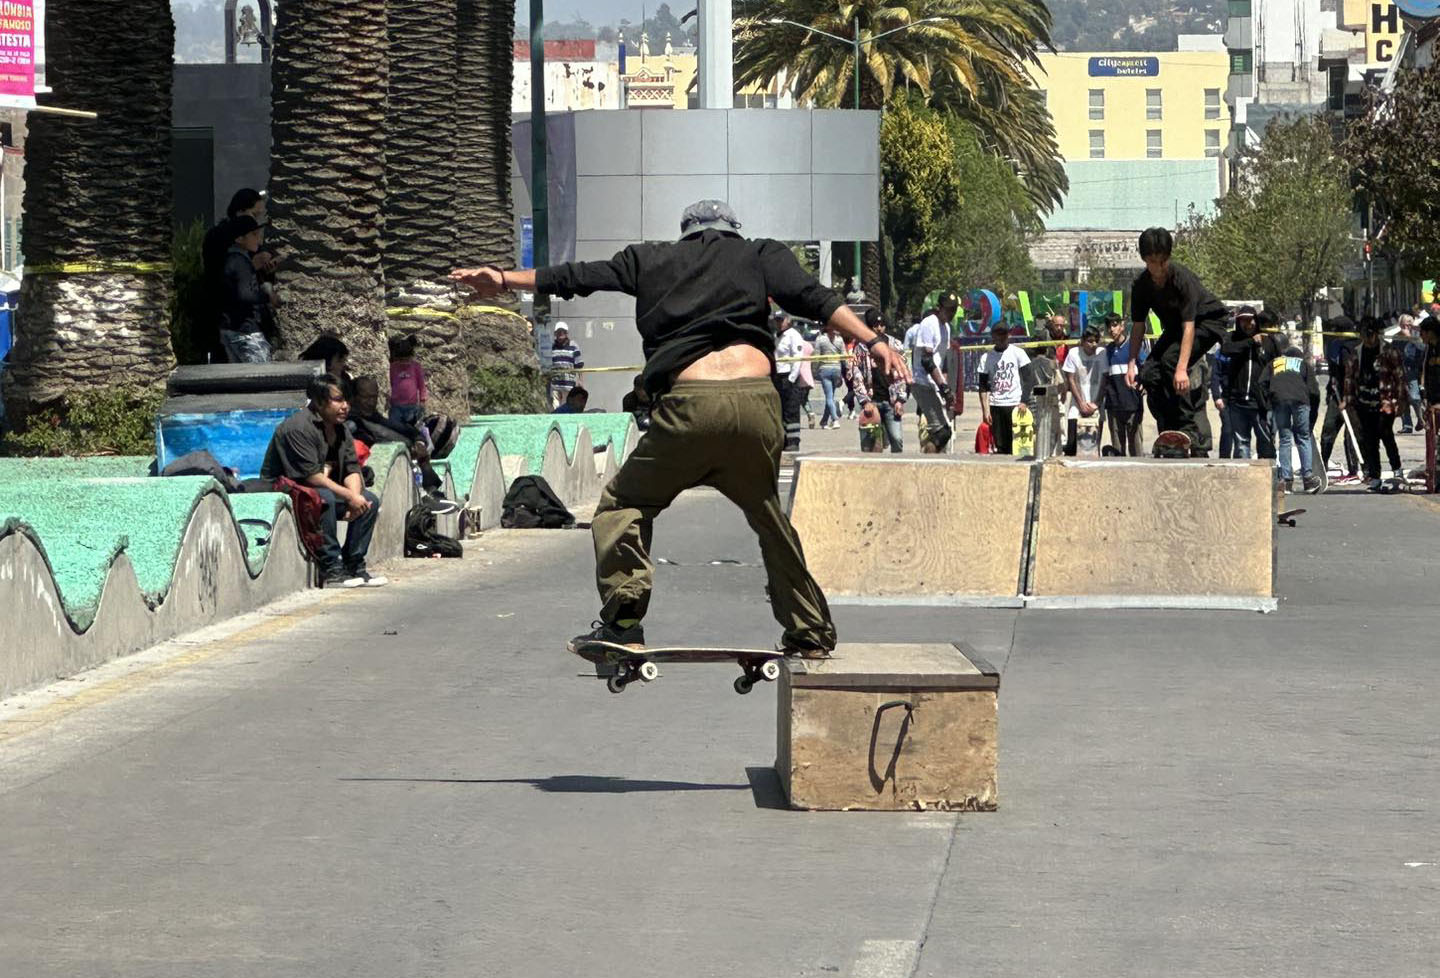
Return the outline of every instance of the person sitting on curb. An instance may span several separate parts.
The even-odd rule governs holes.
[[[350,407],[342,391],[340,379],[330,373],[314,377],[307,388],[308,405],[279,424],[272,436],[262,464],[261,477],[272,481],[283,477],[315,491],[324,503],[319,529],[325,540],[318,555],[322,587],[379,587],[389,583],[385,577],[372,575],[366,570],[366,559],[381,500],[365,487],[352,436],[346,425]],[[344,519],[350,523],[343,549],[338,539],[338,521]]]
[[[355,380],[355,394],[347,424],[355,440],[370,447],[382,443],[403,443],[421,473],[422,487],[431,492],[438,492],[443,482],[430,464],[430,447],[423,429],[388,418],[379,411],[379,384],[371,377],[360,377]]]
[[[551,413],[558,414],[584,414],[588,405],[589,392],[583,387],[576,386],[569,391],[563,403]]]

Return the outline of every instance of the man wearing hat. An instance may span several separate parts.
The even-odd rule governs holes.
[[[565,404],[571,392],[579,383],[575,370],[584,367],[583,354],[579,347],[571,342],[567,324],[563,322],[555,324],[550,361],[550,392],[552,409],[557,409]]]
[[[787,654],[826,658],[838,641],[827,603],[806,567],[798,537],[786,517],[777,489],[784,434],[779,399],[773,381],[776,336],[769,323],[770,297],[792,314],[827,324],[868,347],[894,377],[908,375],[903,361],[845,305],[843,297],[805,272],[787,246],[775,240],[742,238],[739,219],[725,201],[701,200],[683,210],[678,242],[630,245],[607,261],[568,263],[530,271],[504,271],[494,266],[453,271],[451,277],[487,298],[513,288],[570,298],[607,290],[636,296],[636,322],[646,357],[643,385],[654,401],[650,427],[602,495],[592,522],[601,606],[599,624],[571,644],[599,640],[641,648],[654,571],[649,552],[654,519],[685,489],[702,485],[716,488],[741,508],[758,536],[766,568],[773,613],[784,629],[781,647]]]
[[[935,452],[942,452],[952,436],[952,432],[944,405],[949,398],[949,390],[941,365],[942,359],[949,346],[949,327],[959,306],[959,298],[954,292],[946,291],[938,297],[936,310],[923,319],[916,328],[912,353],[913,394],[919,411],[925,418],[928,429],[928,440]]]
[[[256,219],[245,213],[229,220],[227,232],[232,242],[223,263],[221,302],[219,323],[221,341],[230,362],[262,363],[271,361],[271,348],[263,333],[262,310],[269,301],[261,287],[253,260],[264,238],[261,226]]]
[[[1251,440],[1255,442],[1255,458],[1274,458],[1274,449],[1269,427],[1261,421],[1269,409],[1260,381],[1267,365],[1281,352],[1261,327],[1267,324],[1278,325],[1278,318],[1270,315],[1263,324],[1253,306],[1241,306],[1236,314],[1235,328],[1221,345],[1220,352],[1224,359],[1225,374],[1220,383],[1225,415],[1232,432],[1233,458],[1252,458]]]

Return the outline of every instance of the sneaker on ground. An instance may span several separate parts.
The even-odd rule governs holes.
[[[352,575],[342,570],[336,570],[324,574],[321,579],[320,586],[327,589],[332,588],[354,588],[364,586],[364,581],[360,578]]]
[[[1337,485],[1349,485],[1358,484],[1361,480],[1357,474],[1351,473],[1338,476],[1332,480]]]
[[[1303,480],[1303,492],[1313,494],[1318,492],[1322,486],[1321,480],[1318,477],[1312,476]]]
[[[645,643],[643,625],[639,622],[626,626],[598,621],[592,622],[592,631],[575,637],[570,644],[572,650],[577,647],[591,642],[602,642],[630,647],[636,649],[642,649]]]
[[[360,582],[359,586],[372,588],[385,586],[389,583],[388,578],[382,575],[371,575],[365,567],[359,567],[350,572],[347,576]]]
[[[1368,491],[1376,492],[1380,490],[1382,486],[1382,482],[1380,479],[1376,478],[1367,481],[1366,487]]]

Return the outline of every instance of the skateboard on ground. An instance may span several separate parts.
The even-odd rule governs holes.
[[[1304,514],[1308,511],[1303,508],[1283,512],[1278,514],[1277,519],[1278,524],[1293,528],[1297,525],[1296,517]]]
[[[1035,453],[1035,418],[1026,404],[1022,403],[1015,407],[1012,417],[1013,426],[1012,453],[1017,458],[1033,457]]]
[[[596,678],[605,678],[609,692],[620,693],[634,681],[652,682],[660,676],[658,663],[710,663],[733,662],[741,666],[742,674],[733,683],[736,693],[748,694],[757,682],[778,680],[784,653],[774,650],[727,648],[663,647],[634,648],[598,640],[569,645],[569,651],[594,665]]]
[[[1077,418],[1076,457],[1085,457],[1096,458],[1100,457],[1100,421],[1098,415]]]
[[[1152,455],[1156,458],[1191,458],[1192,442],[1188,434],[1182,431],[1162,431],[1153,444]]]

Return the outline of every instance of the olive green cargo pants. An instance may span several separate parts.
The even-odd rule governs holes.
[[[758,536],[767,573],[774,616],[784,629],[784,648],[833,650],[837,637],[825,598],[806,568],[799,537],[790,524],[778,496],[778,475],[784,435],[779,398],[770,377],[738,380],[680,382],[659,399],[652,412],[651,426],[603,493],[592,524],[603,621],[612,622],[643,618],[648,607],[654,570],[650,555],[654,519],[683,490],[698,486],[713,487],[739,506]]]

